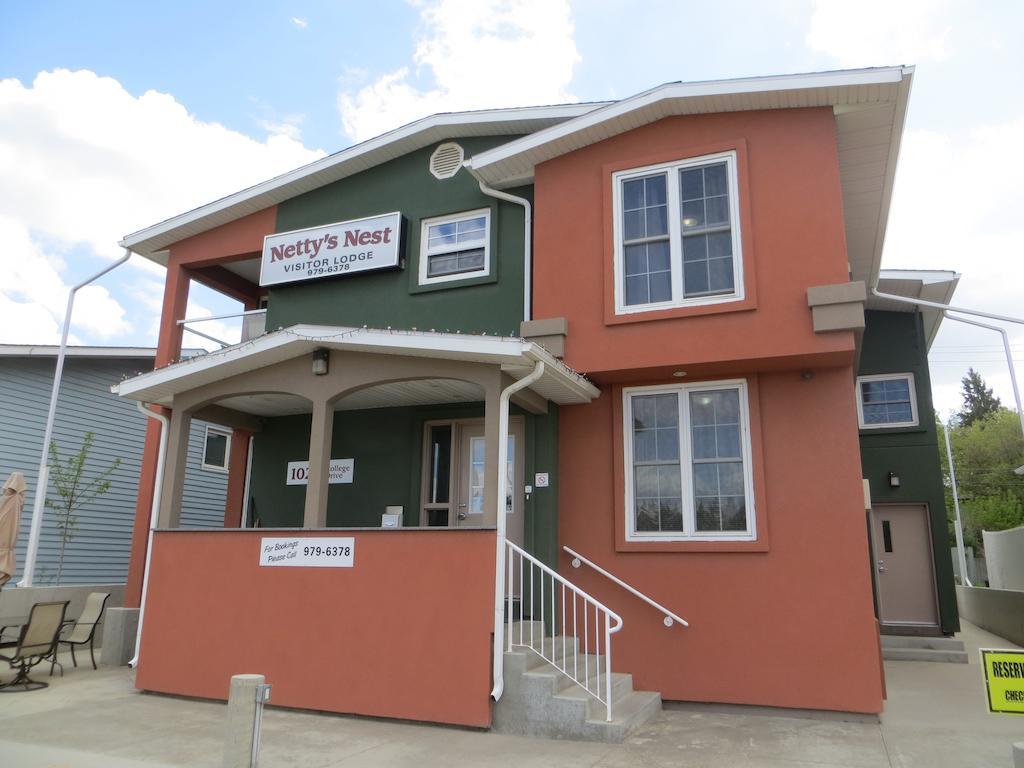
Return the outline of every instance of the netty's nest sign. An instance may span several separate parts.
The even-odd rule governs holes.
[[[395,212],[377,216],[265,236],[261,262],[260,286],[266,286],[336,276],[343,276],[361,272],[398,267],[400,263],[401,213]]]

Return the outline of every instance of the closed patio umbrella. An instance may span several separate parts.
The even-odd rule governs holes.
[[[18,472],[13,472],[3,486],[0,495],[0,589],[12,576],[15,569],[15,548],[17,540],[20,518],[27,486],[22,473]]]

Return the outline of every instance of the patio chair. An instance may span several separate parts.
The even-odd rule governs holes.
[[[61,644],[67,644],[70,648],[73,664],[77,669],[77,661],[75,657],[75,647],[88,644],[93,668],[97,669],[94,653],[94,640],[98,625],[103,615],[110,593],[93,592],[89,594],[85,605],[79,618],[75,623],[73,628],[67,637],[58,639],[58,651]],[[53,664],[51,664],[51,675],[53,670]]]
[[[22,628],[18,641],[0,644],[0,659],[8,662],[11,669],[17,669],[14,679],[7,683],[0,683],[0,692],[8,692],[16,686],[21,686],[25,691],[46,688],[48,683],[32,680],[28,675],[30,669],[43,661],[55,656],[60,631],[63,624],[68,601],[35,603],[32,607],[28,622]]]

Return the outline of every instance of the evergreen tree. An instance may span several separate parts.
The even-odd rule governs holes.
[[[982,421],[999,410],[1001,405],[1000,399],[994,396],[992,388],[986,386],[984,381],[978,372],[971,368],[962,380],[962,389],[963,405],[958,414],[958,418],[960,425],[969,427],[977,421]]]

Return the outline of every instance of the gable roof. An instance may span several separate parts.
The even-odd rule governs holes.
[[[463,164],[479,179],[498,189],[530,183],[536,164],[670,116],[770,109],[831,107],[835,115],[848,256],[852,279],[873,283],[880,264],[899,150],[914,67],[888,67],[683,83],[668,83],[619,101],[436,114],[414,122],[274,178],[126,236],[119,245],[165,265],[168,245],[446,139],[473,136],[527,134],[519,138],[472,156]]]
[[[575,104],[444,113],[429,116],[315,161],[299,168],[125,236],[118,245],[163,265],[167,263],[166,248],[176,242],[264,209],[288,199],[355,174],[435,143],[448,139],[476,136],[515,135],[532,132],[575,117],[607,104],[607,101]]]
[[[665,84],[475,155],[466,164],[478,178],[497,189],[529,183],[538,164],[670,116],[786,108],[831,107],[835,115],[848,255],[853,279],[870,282],[879,269],[897,161],[914,67],[889,67],[698,82]]]

